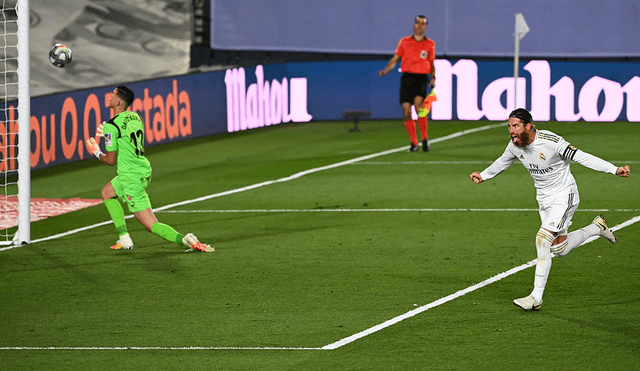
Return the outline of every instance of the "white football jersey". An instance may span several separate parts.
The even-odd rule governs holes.
[[[537,201],[543,205],[546,201],[555,197],[572,193],[578,193],[577,184],[570,170],[570,165],[572,160],[586,167],[602,172],[615,174],[617,170],[616,166],[606,161],[577,149],[558,135],[546,130],[536,130],[536,135],[534,141],[523,148],[517,147],[510,141],[503,154],[480,174],[485,181],[498,175],[511,166],[517,158],[532,176],[537,192]]]

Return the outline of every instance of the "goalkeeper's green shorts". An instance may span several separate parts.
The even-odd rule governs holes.
[[[150,200],[145,190],[151,180],[151,176],[146,177],[142,177],[139,175],[130,175],[120,174],[113,178],[111,182],[119,199],[128,205],[129,211],[133,213],[151,208]]]

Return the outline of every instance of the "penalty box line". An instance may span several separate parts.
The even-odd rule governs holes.
[[[315,347],[82,347],[0,347],[0,350],[293,350],[334,350],[405,320],[423,312],[441,305],[505,278],[535,265],[537,260],[535,259],[528,262],[496,275],[488,279],[458,291],[452,294],[415,309],[355,334],[319,348]],[[616,231],[640,221],[640,216],[637,216],[611,228],[611,230]],[[593,236],[582,243],[581,246],[596,240],[600,236]]]
[[[404,314],[393,318],[382,323],[348,337],[322,347],[323,350],[333,350],[384,329],[423,312],[443,304],[495,282],[535,265],[537,258],[526,263],[494,276],[486,280],[458,291],[457,292],[415,309]],[[615,231],[640,221],[640,216],[637,216],[611,228],[611,230]],[[600,236],[594,236],[583,242],[580,246],[592,242]]]

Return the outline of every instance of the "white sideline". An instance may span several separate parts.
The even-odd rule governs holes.
[[[417,308],[360,332],[319,348],[315,347],[83,347],[0,347],[0,350],[334,350],[369,335],[391,326],[404,320],[443,304],[521,271],[536,264],[536,259],[528,262],[461,290],[423,306]],[[616,231],[640,221],[640,216],[637,216],[609,229]],[[595,235],[582,243],[581,246],[591,242],[600,237]]]

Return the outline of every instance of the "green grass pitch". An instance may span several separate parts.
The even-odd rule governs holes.
[[[531,292],[534,268],[525,268],[464,294],[454,294],[535,259],[534,238],[540,224],[532,179],[518,162],[497,178],[476,186],[468,174],[483,169],[502,153],[509,139],[506,126],[455,134],[497,123],[485,122],[430,122],[432,152],[407,153],[408,138],[400,121],[367,121],[360,124],[361,132],[349,132],[349,123],[331,122],[287,125],[194,140],[147,149],[155,173],[148,191],[159,219],[184,233],[191,232],[216,248],[216,253],[185,253],[183,248],[146,232],[136,220],[127,219],[135,250],[110,251],[118,236],[112,224],[95,226],[110,219],[103,205],[32,223],[32,244],[0,252],[0,369],[7,370],[137,370],[160,369],[273,370],[456,370],[468,369],[611,370],[640,369],[640,223],[629,223],[640,215],[640,174],[636,173],[640,132],[637,123],[538,123],[539,128],[554,131],[581,149],[620,165],[631,164],[632,177],[625,179],[589,170],[576,163],[572,167],[582,196],[571,231],[585,225],[602,212],[612,226],[628,223],[616,232],[619,241],[615,246],[599,238],[554,261],[541,312],[524,312],[510,302]],[[32,197],[65,198],[100,198],[100,188],[114,176],[116,170],[92,160],[35,172],[32,182]]]

